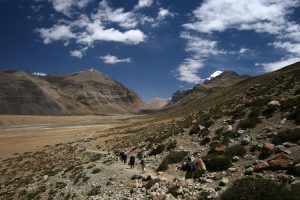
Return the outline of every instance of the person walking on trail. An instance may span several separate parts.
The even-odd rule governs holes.
[[[142,156],[141,163],[142,173],[146,173],[146,160],[145,156]]]
[[[128,163],[127,162],[127,154],[128,153],[124,152],[123,157],[124,164]]]
[[[120,154],[120,158],[121,162],[124,162],[124,151],[121,151]]]
[[[130,156],[129,165],[130,163],[130,168],[134,168],[135,164],[135,156],[133,154]]]
[[[185,166],[186,173],[185,177],[186,179],[190,179],[194,177],[194,172],[195,174],[196,168],[195,163],[193,162],[191,157],[188,157],[188,159]]]

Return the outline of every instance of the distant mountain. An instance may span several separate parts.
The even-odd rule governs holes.
[[[163,107],[169,103],[169,100],[164,99],[160,98],[155,98],[153,99],[152,99],[146,102],[147,108],[150,109],[159,109]]]
[[[239,75],[238,73],[231,71],[225,71],[221,73],[220,73],[216,76],[206,80],[205,82],[201,84],[197,84],[193,89],[182,91],[177,91],[172,95],[172,99],[167,107],[170,107],[175,106],[178,104],[187,104],[191,101],[205,97],[205,96],[214,92],[222,88],[230,86],[235,84],[250,77],[251,76],[245,75]]]
[[[0,73],[0,114],[17,114],[50,115],[67,115],[90,114],[104,114],[127,113],[137,112],[144,108],[144,104],[136,93],[104,74],[93,69],[71,74],[57,74],[41,76],[37,74],[32,74],[25,72],[4,71]]]

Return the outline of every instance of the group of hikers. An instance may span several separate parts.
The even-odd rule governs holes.
[[[133,169],[135,167],[136,159],[135,155],[133,153],[129,158],[128,166],[129,164],[130,166],[130,168]],[[127,162],[127,158],[128,156],[126,152],[125,151],[121,151],[120,153],[120,157],[121,163],[122,161],[125,165]],[[142,156],[140,163],[141,164],[142,172],[142,173],[146,173],[146,160],[145,156]]]

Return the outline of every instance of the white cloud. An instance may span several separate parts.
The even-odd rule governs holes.
[[[251,51],[249,49],[245,48],[242,47],[239,51],[239,54],[243,55],[244,54],[248,51]]]
[[[169,10],[164,8],[160,8],[159,10],[157,19],[159,20],[163,20],[168,17],[173,17],[174,15],[175,14],[169,11]]]
[[[86,47],[83,48],[79,50],[75,50],[70,52],[70,55],[74,57],[81,58],[84,56],[88,48]]]
[[[70,27],[66,25],[54,25],[53,27],[46,29],[48,28],[41,28],[36,30],[40,35],[41,39],[42,37],[44,42],[46,44],[52,43],[54,41],[62,40],[65,41],[71,39],[75,37],[75,34],[72,32],[71,27]]]
[[[269,72],[277,70],[282,68],[291,64],[293,64],[300,61],[300,56],[298,57],[292,57],[283,59],[280,61],[275,62],[271,63],[256,63],[256,65],[260,66],[264,66],[263,67],[266,72]]]
[[[299,6],[300,2],[297,0],[252,0],[248,1],[234,0],[204,0],[202,4],[193,11],[193,16],[190,23],[183,24],[184,34],[188,33],[188,37],[183,37],[187,42],[186,51],[191,52],[191,56],[183,61],[183,63],[178,67],[179,75],[179,79],[191,83],[203,80],[197,75],[198,70],[205,67],[205,62],[207,58],[213,55],[224,53],[230,53],[217,49],[217,41],[211,41],[212,35],[216,32],[223,32],[230,29],[243,30],[252,30],[258,33],[267,33],[273,35],[277,41],[272,44],[276,48],[281,48],[285,50],[289,53],[289,57],[278,62],[261,64],[266,71],[274,70],[278,69],[280,65],[290,64],[295,61],[300,57],[300,26],[294,22],[289,21],[288,15],[291,13],[294,8]],[[241,48],[239,52],[235,53],[243,54],[250,50],[246,48]],[[201,37],[191,37],[191,33],[197,33],[201,35]],[[203,41],[206,41],[204,45]]]
[[[222,71],[216,71],[210,75],[211,76],[206,79],[209,80],[210,80],[222,74],[224,72]]]
[[[102,1],[98,10],[97,13],[92,16],[93,19],[100,19],[101,21],[112,22],[116,23],[120,26],[124,28],[132,28],[136,27],[139,22],[138,18],[134,12],[124,12],[124,9],[122,8],[112,9],[108,4],[106,1]]]
[[[54,9],[58,12],[63,13],[65,15],[70,16],[73,8],[83,8],[87,6],[87,4],[94,0],[50,0],[48,1],[52,3]]]
[[[274,33],[277,28],[276,26],[281,24],[285,22],[285,16],[289,11],[293,7],[297,6],[298,2],[295,0],[284,0],[286,1],[278,0],[253,0],[249,1],[231,0],[205,0],[203,4],[195,10],[193,12],[194,16],[196,20],[195,22],[185,24],[184,26],[189,29],[196,30],[196,31],[209,33],[215,31],[223,31],[229,28],[242,29],[250,29],[254,30]],[[266,29],[262,30],[264,26]]]
[[[125,63],[123,62],[127,63],[130,63],[131,61],[132,63],[131,58],[120,59],[115,56],[111,55],[107,54],[109,55],[104,56],[100,56],[99,59],[103,60],[104,63],[109,64]]]
[[[197,83],[205,81],[197,74],[199,70],[205,66],[205,62],[206,58],[210,56],[219,54],[225,52],[217,50],[217,42],[215,41],[207,40],[203,39],[200,37],[192,35],[191,34],[187,32],[183,32],[181,35],[182,38],[186,39],[187,43],[185,49],[186,51],[191,53],[191,56],[183,61],[178,68],[178,78],[179,80],[194,84]]]
[[[150,7],[152,5],[153,1],[154,0],[139,0],[137,6],[136,4],[135,8],[138,9],[146,7]]]

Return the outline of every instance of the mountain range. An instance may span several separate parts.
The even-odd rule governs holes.
[[[71,115],[94,114],[117,114],[134,113],[145,107],[144,104],[140,98],[136,93],[110,77],[94,69],[70,74],[57,74],[49,75],[34,73],[36,74],[20,71],[4,71],[0,72],[0,114],[47,115]]]

